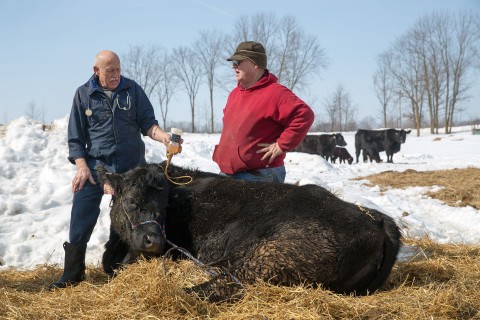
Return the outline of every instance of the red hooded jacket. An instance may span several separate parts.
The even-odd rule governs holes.
[[[243,171],[254,170],[270,167],[276,167],[284,165],[285,153],[275,158],[272,163],[268,165],[268,159],[262,161],[263,153],[256,152],[263,147],[257,147],[258,142],[271,144],[277,142],[283,152],[291,151],[302,142],[314,120],[314,114],[310,107],[300,99],[290,90],[277,82],[277,77],[266,70],[265,75],[249,89],[243,89],[239,83],[230,94],[223,112],[223,129],[219,143],[215,148],[213,155],[213,159],[219,166],[222,173],[231,174]]]

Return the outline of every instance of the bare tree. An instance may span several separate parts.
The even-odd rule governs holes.
[[[338,97],[341,97],[341,102],[340,109],[342,121],[340,131],[350,131],[354,129],[356,125],[355,120],[357,112],[357,107],[353,104],[350,93],[347,92],[342,86],[337,87],[337,93]]]
[[[337,128],[339,115],[338,105],[335,102],[334,97],[330,98],[325,98],[324,104],[324,109],[326,114],[329,121],[329,127],[330,125],[329,131],[332,132]]]
[[[183,85],[185,91],[189,98],[191,113],[191,132],[195,134],[195,107],[196,97],[200,88],[202,71],[201,64],[196,53],[192,48],[184,47],[180,47],[173,50],[173,57],[176,63],[178,70],[178,77]]]
[[[380,103],[381,107],[381,114],[384,128],[388,127],[387,122],[388,122],[389,108],[393,97],[395,93],[394,82],[392,75],[389,69],[390,63],[391,65],[392,54],[389,50],[384,53],[380,54],[377,58],[377,63],[378,67],[376,71],[373,76],[374,89],[376,96]]]
[[[404,98],[401,90],[398,90],[394,93],[396,93],[395,98],[395,102],[397,106],[396,112],[391,113],[395,114],[392,118],[392,126],[395,126],[399,128],[402,128],[402,122],[403,114],[402,103],[404,100]]]
[[[411,113],[407,116],[413,120],[419,134],[420,126],[424,123],[422,108],[425,103],[428,107],[431,133],[438,133],[442,110],[445,132],[451,131],[456,110],[464,109],[459,103],[468,98],[468,92],[471,87],[469,76],[473,69],[478,68],[480,56],[480,18],[479,14],[460,12],[456,15],[444,12],[426,15],[417,21],[413,27],[403,36],[395,42],[391,50],[393,54],[389,67],[395,81],[395,91],[400,95],[408,100],[412,108]]]
[[[445,105],[445,132],[451,132],[455,110],[458,102],[467,98],[467,93],[471,86],[468,80],[468,74],[472,68],[474,68],[478,62],[480,47],[480,15],[466,12],[457,15],[452,28],[453,43],[448,52],[447,60],[450,67],[450,73],[452,76],[452,85],[447,85],[447,88],[451,89],[451,93],[447,94]],[[450,80],[448,77],[447,82]]]
[[[315,35],[306,34],[293,16],[285,16],[279,21],[273,13],[262,13],[250,17],[242,16],[235,25],[235,35],[232,39],[235,43],[252,40],[262,43],[266,50],[268,58],[268,69],[279,78],[279,82],[292,90],[302,90],[306,88],[313,77],[319,74],[328,64],[324,49],[320,45],[318,39]]]
[[[29,118],[33,120],[34,120],[38,119],[39,115],[39,111],[37,109],[36,105],[34,101],[31,101],[28,105],[28,106],[25,112],[25,115]]]
[[[429,113],[429,120],[431,133],[438,133],[439,123],[439,114],[441,101],[445,93],[446,74],[442,63],[440,43],[448,36],[448,21],[447,16],[426,15],[416,22],[411,32],[411,37],[415,38],[416,47],[415,54],[417,55],[423,71],[423,84],[425,91],[425,98]]]
[[[356,107],[353,106],[349,93],[344,89],[343,85],[339,84],[336,89],[333,93],[330,98],[326,99],[324,105],[325,111],[330,121],[330,131],[338,131],[353,130],[356,125],[355,124]]]
[[[409,118],[413,121],[412,125],[417,129],[417,136],[420,135],[420,131],[423,114],[423,104],[425,95],[424,78],[424,69],[417,51],[418,46],[417,41],[419,39],[413,36],[411,31],[397,40],[394,44],[392,51],[393,56],[391,61],[390,68],[397,87],[397,91],[408,100],[411,106],[411,113]]]
[[[27,110],[26,108],[25,114],[27,117],[31,119],[39,122],[43,124],[45,123],[45,109],[43,105],[40,110],[34,101],[31,101],[28,105]]]
[[[278,23],[277,19],[274,13],[270,12],[271,13],[260,13],[250,16],[243,15],[236,21],[234,29],[234,36],[233,36],[230,49],[234,49],[239,42],[254,40],[263,44],[265,48],[273,49],[276,44],[277,39]]]
[[[161,79],[162,74],[160,71],[159,73],[162,49],[155,46],[146,47],[142,46],[130,46],[129,51],[122,59],[122,73],[126,76],[136,81],[143,89],[149,98],[151,98],[153,92]]]
[[[160,58],[159,64],[160,80],[157,85],[155,91],[159,105],[160,110],[164,129],[168,128],[167,127],[167,123],[168,109],[170,101],[172,97],[177,90],[179,79],[175,71],[175,67],[174,62],[172,56],[165,51]]]
[[[324,49],[320,46],[317,36],[306,34],[300,27],[296,19],[292,16],[285,16],[280,22],[279,37],[276,51],[274,57],[278,62],[276,73],[280,83],[292,90],[299,89],[306,87],[312,75],[318,74],[321,69],[325,69],[327,65],[327,59]]]
[[[365,116],[358,124],[358,128],[362,129],[366,129],[369,130],[374,128],[375,126],[375,118],[372,116]]]
[[[226,43],[225,36],[218,31],[202,31],[200,34],[200,38],[196,41],[195,46],[197,53],[198,54],[206,75],[209,92],[210,102],[210,132],[214,133],[214,91],[216,74],[216,70],[222,61],[225,44]]]

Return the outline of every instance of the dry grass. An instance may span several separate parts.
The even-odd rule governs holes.
[[[464,169],[443,170],[435,171],[420,172],[410,169],[403,172],[386,171],[379,174],[356,178],[356,180],[369,180],[371,185],[379,185],[382,190],[389,188],[405,188],[413,186],[424,186],[428,187],[441,186],[442,190],[426,192],[431,197],[440,200],[451,206],[471,206],[480,210],[480,168],[469,167]]]
[[[0,273],[0,314],[3,319],[480,319],[480,246],[439,245],[427,240],[407,242],[410,246],[415,247],[419,254],[411,261],[397,263],[389,279],[380,292],[370,296],[358,297],[337,295],[321,289],[303,286],[293,287],[277,287],[261,282],[247,288],[244,299],[234,304],[209,304],[183,292],[182,288],[206,280],[205,273],[191,262],[185,261],[178,263],[166,260],[167,274],[161,260],[141,261],[121,271],[117,277],[109,280],[99,268],[89,268],[86,281],[75,287],[49,292],[43,288],[58,277],[62,270],[49,266],[42,266],[32,271],[7,270]]]
[[[0,272],[0,319],[208,319],[362,319],[480,319],[480,245],[441,245],[428,240],[404,240],[405,244],[417,253],[411,261],[397,262],[387,282],[378,293],[364,297],[342,296],[321,289],[304,286],[292,287],[279,287],[260,282],[245,289],[245,298],[234,304],[210,304],[185,293],[182,289],[207,280],[206,273],[189,261],[176,262],[166,261],[166,274],[162,260],[140,261],[119,272],[117,277],[109,279],[100,268],[91,266],[87,269],[87,280],[78,286],[52,292],[46,291],[45,287],[61,275],[62,270],[54,266],[42,266],[30,271],[11,269]],[[470,168],[447,171],[419,172],[411,170],[401,173],[388,172],[362,178],[384,187],[402,188],[410,186],[445,186],[442,191],[431,194],[452,205],[469,205],[479,207],[479,169]]]

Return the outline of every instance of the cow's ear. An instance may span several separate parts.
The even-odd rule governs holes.
[[[113,187],[116,193],[117,193],[121,190],[121,186],[123,182],[123,178],[121,175],[114,173],[108,172],[103,166],[97,165],[95,169],[97,173],[99,181],[103,189],[104,184],[108,184]]]
[[[102,182],[102,188],[105,183],[106,183],[113,187],[115,194],[117,194],[121,192],[122,187],[124,178],[120,175],[116,173],[106,173],[104,182]]]
[[[410,130],[406,131],[406,133],[408,134],[412,131]]]
[[[145,183],[149,186],[158,189],[167,189],[168,191],[168,183],[166,179],[165,174],[159,170],[158,171],[158,167],[154,166],[149,166],[148,168],[148,172],[145,178]]]

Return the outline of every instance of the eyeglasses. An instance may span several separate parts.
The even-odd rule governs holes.
[[[241,63],[243,60],[241,61],[236,60],[232,60],[232,67],[234,68],[238,68],[238,67]]]

